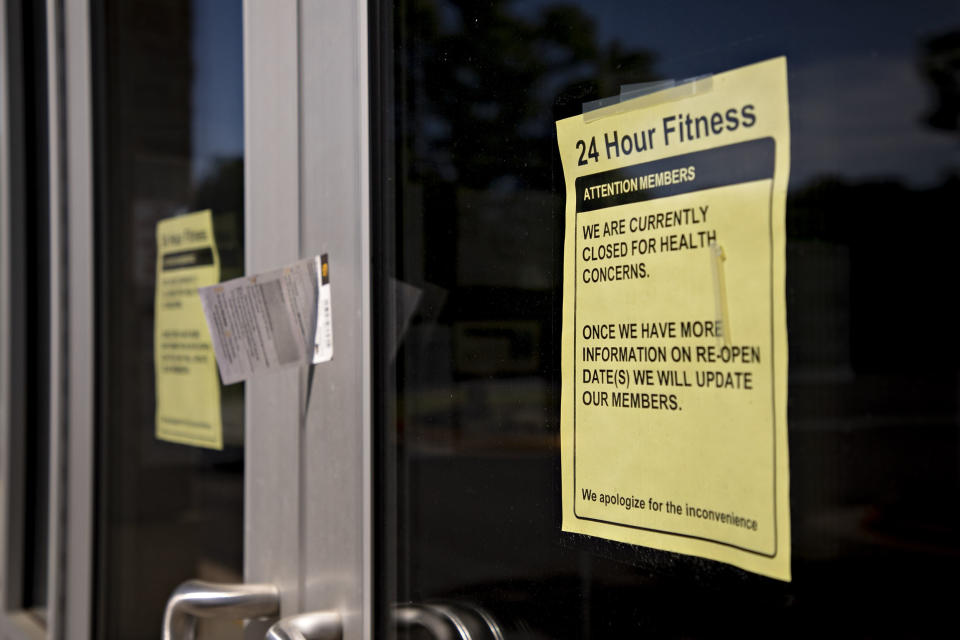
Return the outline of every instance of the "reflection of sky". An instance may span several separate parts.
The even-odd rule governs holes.
[[[221,158],[242,156],[244,144],[243,130],[242,5],[241,0],[195,0],[192,5],[193,76],[192,99],[192,134],[193,178],[198,183],[204,179],[216,165],[216,161]]]
[[[918,68],[922,41],[960,26],[960,1],[945,0],[888,6],[880,2],[834,3],[820,1],[798,3],[742,2],[633,3],[620,0],[593,0],[581,3],[582,10],[594,19],[600,40],[656,52],[655,73],[666,78],[681,78],[728,69],[782,54],[788,55],[792,128],[792,182],[798,185],[818,175],[831,174],[853,179],[898,178],[917,187],[935,185],[945,173],[960,166],[957,135],[929,128],[921,120],[931,110],[933,92]],[[193,4],[194,81],[193,94],[193,128],[194,180],[203,180],[219,158],[243,154],[242,35],[242,6],[240,0],[196,0]],[[517,13],[529,17],[553,1],[521,0],[513,4]],[[457,12],[447,12],[446,17],[452,21]]]
[[[927,126],[921,120],[931,109],[930,91],[916,69],[914,61],[895,55],[848,54],[830,61],[824,60],[792,68],[790,79],[793,162],[791,178],[799,183],[817,175],[830,174],[858,180],[895,177],[916,187],[928,187],[938,185],[950,170],[960,170],[960,142],[956,135]]]
[[[705,73],[717,72],[779,55],[788,56],[793,155],[790,179],[797,185],[817,175],[834,174],[854,180],[896,177],[916,187],[936,185],[946,172],[960,168],[960,145],[955,134],[936,130],[921,122],[934,105],[932,87],[920,71],[919,57],[924,40],[960,27],[960,3],[955,0],[890,4],[874,1],[844,2],[731,2],[635,3],[618,0],[593,0],[579,4],[595,21],[599,38],[605,43],[616,40],[628,46],[655,52],[655,73],[665,78],[685,78]],[[530,0],[514,4],[520,15],[531,16],[538,8],[555,3],[544,0]]]

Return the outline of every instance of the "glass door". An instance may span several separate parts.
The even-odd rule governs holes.
[[[176,633],[196,624],[200,638],[261,638],[275,617],[324,606],[354,636],[370,626],[361,611],[369,568],[368,433],[369,371],[354,364],[368,358],[366,252],[357,250],[365,233],[366,161],[348,154],[366,150],[363,108],[340,106],[320,67],[305,65],[301,35],[340,29],[358,35],[362,12],[352,3],[329,12],[297,2],[116,2],[105,1],[65,3],[5,2],[0,17],[0,220],[3,261],[0,276],[0,319],[8,347],[0,351],[0,512],[0,629],[5,638],[155,638],[165,618]],[[332,312],[336,360],[321,368],[286,370],[227,387],[219,383],[199,314],[186,319],[200,278],[214,281],[271,270],[318,253],[326,253],[337,297]],[[362,51],[356,43],[332,40],[329,48],[309,48],[320,61]],[[348,74],[341,93],[359,102],[367,86]],[[341,120],[300,119],[302,102],[318,115],[339,108]],[[267,597],[251,610],[232,606],[252,590]],[[330,132],[346,117],[351,127],[339,141]]]
[[[155,638],[163,625],[176,637],[195,623],[198,638],[263,638],[267,619],[297,608],[307,581],[303,562],[303,447],[309,394],[305,370],[287,370],[224,386],[212,365],[212,351],[197,339],[206,326],[195,297],[196,286],[275,269],[298,260],[307,248],[301,226],[299,149],[296,3],[164,2],[94,2],[93,7],[96,164],[97,296],[97,500],[94,637],[103,638]],[[259,594],[256,607],[234,607],[250,590]],[[213,388],[198,394],[191,390],[213,381]],[[183,318],[192,303],[195,314]]]
[[[949,583],[958,566],[958,471],[958,343],[943,305],[957,270],[949,245],[957,223],[950,212],[958,187],[957,100],[960,15],[954,2],[896,6],[693,2],[679,4],[432,0],[372,4],[372,158],[374,301],[375,637],[424,632],[424,623],[396,632],[398,612],[459,610],[459,620],[485,620],[471,637],[541,638],[704,637],[729,634],[809,636],[830,619],[830,633],[849,636],[922,635],[950,625]],[[554,123],[632,84],[693,78],[776,57],[787,57],[792,144],[786,251],[789,358],[788,412],[794,581],[784,584],[711,561],[560,532],[561,309],[565,186]]]
[[[199,619],[198,638],[262,638],[276,618],[320,609],[351,637],[361,637],[370,626],[362,610],[369,569],[369,489],[368,404],[367,266],[364,245],[366,203],[364,90],[355,73],[361,66],[357,38],[363,13],[357,3],[277,2],[104,2],[97,5],[99,109],[99,165],[100,365],[98,584],[96,637],[157,637],[162,616],[174,632]],[[212,253],[167,250],[161,228],[176,228],[197,211],[209,211],[222,280],[266,272],[321,253],[328,256],[334,358],[331,362],[261,374],[236,385],[220,386],[219,400],[205,404],[222,415],[223,449],[158,440],[161,380],[169,374],[191,375],[176,348],[158,356],[155,348],[176,345],[184,334],[160,331],[158,311],[196,283],[175,286],[186,270],[176,261]],[[232,606],[257,591],[257,621]],[[182,427],[196,427],[188,414]]]
[[[202,268],[172,262],[177,253],[166,245],[180,219],[193,212],[209,211],[213,234],[209,262],[218,257],[219,278],[228,279],[244,274],[244,146],[242,4],[238,1],[206,2],[144,2],[94,2],[91,7],[94,41],[95,216],[97,288],[96,538],[94,638],[157,637],[166,600],[177,584],[191,577],[229,583],[243,582],[245,425],[243,385],[215,386],[188,411],[177,406],[188,401],[181,391],[159,400],[161,391],[179,376],[204,381],[216,372],[198,361],[203,340],[185,334],[202,327],[202,316],[176,326],[163,313],[190,303],[183,291]],[[213,637],[238,637],[239,621],[202,623],[200,631]],[[171,284],[178,277],[183,283],[179,290]]]

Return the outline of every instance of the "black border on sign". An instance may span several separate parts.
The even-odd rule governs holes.
[[[774,161],[773,174],[770,179],[770,192],[768,204],[768,227],[770,262],[770,320],[771,354],[771,422],[773,430],[773,533],[774,549],[772,554],[766,553],[721,540],[649,527],[645,527],[614,521],[581,516],[577,513],[576,448],[576,428],[577,386],[578,382],[576,373],[577,345],[577,289],[578,239],[579,235],[578,218],[580,214],[574,209],[574,287],[573,368],[573,480],[572,511],[576,519],[601,523],[637,530],[641,530],[708,542],[740,550],[763,557],[774,558],[778,553],[777,459],[776,406],[776,393],[777,385],[775,361],[776,357],[774,315],[773,251],[772,220],[773,189],[776,176],[776,140],[770,136],[774,146]],[[604,212],[607,208],[582,213]],[[702,189],[691,189],[688,193],[693,193]],[[674,197],[680,193],[664,197]],[[645,202],[651,202],[659,198]]]

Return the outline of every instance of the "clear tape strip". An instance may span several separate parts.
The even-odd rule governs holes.
[[[622,85],[620,94],[583,103],[583,117],[585,122],[591,122],[633,110],[676,101],[711,91],[713,87],[713,75],[709,74],[679,81],[667,80]]]

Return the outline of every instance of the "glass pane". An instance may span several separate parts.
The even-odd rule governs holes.
[[[938,629],[950,621],[949,595],[942,588],[960,568],[960,522],[953,507],[960,498],[958,340],[942,303],[959,271],[950,244],[958,223],[950,212],[960,189],[957,100],[960,11],[955,1],[880,7],[873,3],[678,3],[405,0],[374,12],[377,32],[374,194],[379,257],[377,289],[379,532],[377,547],[381,630],[386,633],[392,603],[442,600],[481,606],[501,621],[509,638],[632,637],[638,633],[705,638],[750,624],[750,634],[775,623],[778,634],[811,635],[828,615],[835,633],[863,636]],[[618,94],[623,85],[723,71],[780,55],[788,56],[792,149],[787,216],[787,307],[790,351],[789,416],[794,581],[788,585],[747,574],[724,564],[560,533],[559,416],[564,184],[553,122],[580,113],[584,102]]]
[[[23,607],[43,617],[47,603],[48,544],[49,540],[50,417],[49,408],[51,385],[49,368],[50,266],[49,209],[48,131],[46,9],[34,3],[24,3],[22,7],[23,29],[25,128],[29,150],[25,150],[27,259],[26,286],[26,342],[29,350],[25,363],[27,419],[25,423],[26,475],[24,505],[25,510]]]
[[[243,166],[242,3],[238,0],[106,0],[95,5],[97,146],[98,366],[98,512],[96,584],[96,638],[156,638],[165,601],[177,583],[190,578],[242,582],[243,518],[243,385],[220,388],[225,445],[223,451],[195,448],[155,439],[154,304],[156,277],[156,225],[159,220],[198,210],[211,209],[222,278],[234,278],[243,272]],[[213,632],[237,638],[241,625],[233,620]]]
[[[11,533],[10,593],[16,594],[10,604],[16,609],[26,609],[43,619],[48,599],[47,577],[49,548],[50,407],[50,239],[46,8],[42,3],[11,2],[4,6],[6,20],[4,81],[8,82],[11,220],[8,255],[3,256],[10,271],[11,288],[5,292],[11,312],[11,330],[3,357],[10,356],[11,366],[9,453],[12,463],[8,493],[12,513],[22,513]]]

